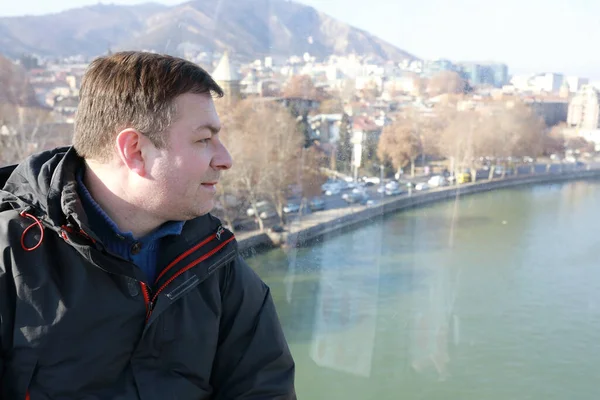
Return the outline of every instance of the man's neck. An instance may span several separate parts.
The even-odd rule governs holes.
[[[164,221],[159,221],[154,217],[135,204],[135,200],[128,194],[124,187],[128,183],[123,180],[119,180],[119,174],[96,165],[87,162],[83,181],[93,198],[107,215],[111,218],[120,230],[126,232],[131,232],[137,238],[143,237],[158,228]]]

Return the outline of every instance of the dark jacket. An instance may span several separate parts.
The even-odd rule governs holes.
[[[233,234],[222,228],[218,219],[208,215],[186,222],[181,235],[167,238],[165,248],[159,256],[158,266],[162,271],[155,283],[144,282],[143,273],[133,264],[108,252],[88,225],[77,192],[75,174],[83,161],[72,148],[62,148],[32,156],[18,166],[0,169],[0,260],[0,399],[87,399],[181,399],[294,399],[294,364],[279,323],[269,289],[239,255]]]

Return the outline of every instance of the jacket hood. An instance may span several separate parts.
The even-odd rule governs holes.
[[[78,168],[83,164],[83,160],[75,151],[73,147],[62,147],[35,154],[27,158],[21,164],[0,168],[0,212],[11,208],[18,211],[26,211],[33,214],[47,225],[57,228],[64,224],[67,216],[73,216],[78,223],[78,216],[83,216],[83,210],[77,194],[75,174]]]

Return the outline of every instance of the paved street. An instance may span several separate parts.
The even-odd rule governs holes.
[[[304,211],[303,215],[295,214],[288,215],[288,223],[285,229],[290,229],[294,230],[304,225],[310,226],[323,221],[327,221],[364,208],[368,206],[357,204],[349,204],[341,197],[345,193],[349,193],[353,189],[348,189],[331,196],[321,196],[325,202],[325,210],[316,212]],[[568,164],[552,164],[549,170],[550,173],[560,173],[561,169],[566,172],[591,168],[600,168],[600,163],[596,162],[592,162],[584,165]],[[369,198],[375,205],[391,197],[377,192],[379,185],[374,185],[365,187],[367,193]],[[236,231],[236,236],[241,239],[254,235],[258,232],[256,225],[252,220],[248,219],[244,224],[245,229]],[[480,168],[477,173],[477,181],[487,180],[489,176],[489,171]],[[536,174],[542,174],[547,172],[547,164],[536,164],[534,168]],[[418,176],[413,179],[402,179],[403,182],[409,180],[414,183],[427,182],[430,176]],[[531,166],[522,166],[518,168],[518,175],[529,175],[531,172]],[[278,224],[278,218],[272,218],[264,222],[267,229]],[[394,197],[409,195],[408,191],[404,191],[404,193]],[[429,191],[438,190],[443,190],[443,188],[430,188]],[[500,179],[502,175],[496,174],[494,179]],[[291,199],[291,201],[299,202],[299,199]],[[412,190],[413,194],[418,192]]]

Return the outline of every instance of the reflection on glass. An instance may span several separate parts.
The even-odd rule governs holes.
[[[367,249],[371,257],[368,264],[359,259],[347,256],[347,252],[336,251],[328,246],[323,246],[321,276],[317,299],[316,319],[310,354],[317,365],[368,378],[371,374],[374,345],[377,323],[380,259],[382,252],[382,230],[370,235],[354,235],[350,244],[353,249]]]

